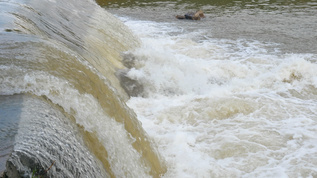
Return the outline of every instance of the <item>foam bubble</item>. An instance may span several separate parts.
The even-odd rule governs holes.
[[[134,65],[126,75],[142,84],[145,90],[139,97],[132,97],[127,104],[134,109],[147,132],[158,143],[160,151],[167,161],[170,170],[164,177],[287,177],[291,176],[304,177],[317,175],[316,162],[312,160],[311,155],[317,155],[315,144],[317,124],[315,118],[317,111],[316,61],[316,55],[310,54],[283,54],[278,49],[272,50],[277,44],[263,43],[258,41],[238,40],[224,40],[214,39],[203,31],[189,32],[185,33],[174,24],[168,24],[145,21],[134,21],[129,19],[125,22],[142,40],[142,47],[131,52],[134,57]]]

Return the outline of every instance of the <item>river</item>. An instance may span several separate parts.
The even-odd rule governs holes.
[[[0,1],[0,32],[0,83],[1,107],[1,173],[4,168],[3,160],[9,159],[6,165],[8,177],[30,176],[34,175],[54,177],[138,177],[157,176],[166,172],[166,168],[156,149],[154,142],[148,137],[134,113],[125,103],[128,96],[120,86],[120,82],[116,76],[116,71],[123,68],[120,53],[139,46],[140,42],[122,22],[90,0],[74,1],[47,1]]]
[[[125,60],[133,64],[124,74],[129,78],[136,81],[138,90],[131,90],[132,97],[127,104],[133,108],[146,131],[158,144],[159,151],[166,160],[168,169],[165,177],[316,177],[317,149],[316,144],[317,132],[317,77],[316,73],[317,67],[317,17],[317,1],[234,1],[230,0],[224,1],[189,0],[179,1],[148,1],[144,0],[118,1],[103,1],[98,1],[105,9],[118,17],[141,39],[142,47],[125,54]],[[179,20],[174,16],[202,9],[207,17],[199,21]]]
[[[80,0],[75,1],[49,0],[44,1],[10,0],[0,2],[0,137],[0,172],[4,170],[5,159],[11,174],[30,175],[35,173],[52,177],[191,177],[313,177],[317,176],[317,32],[317,0],[285,1],[274,0],[252,1],[162,0],[158,1],[136,0],[125,1],[119,0]],[[198,21],[180,20],[174,16],[202,9],[207,17]]]

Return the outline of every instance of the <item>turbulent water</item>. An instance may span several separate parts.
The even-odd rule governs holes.
[[[88,149],[85,145],[80,131],[72,121],[67,118],[53,105],[33,96],[25,95],[18,95],[13,96],[22,100],[17,108],[21,108],[20,112],[15,112],[20,115],[18,131],[15,137],[14,146],[14,151],[10,156],[7,163],[7,177],[21,177],[21,171],[24,177],[30,174],[51,177],[109,177],[110,175],[106,173],[101,163]]]
[[[140,42],[122,22],[107,12],[91,0],[71,1],[54,0],[40,1],[7,1],[0,1],[0,94],[1,146],[1,173],[4,168],[5,160],[10,157],[6,166],[8,175],[14,177],[18,175],[28,177],[32,175],[55,177],[156,177],[166,171],[165,165],[156,150],[153,142],[149,139],[136,118],[134,112],[126,106],[125,102],[128,96],[121,87],[115,72],[124,67],[121,62],[121,53],[128,50],[139,46]]]
[[[317,177],[317,32],[317,1],[311,1],[185,1],[105,1],[99,0],[100,4],[123,21],[141,40],[141,47],[126,53],[124,60],[129,70],[125,70],[126,77],[136,81],[134,85],[126,82],[126,88],[140,88],[136,90],[131,90],[130,95],[134,96],[127,103],[136,113],[144,128],[158,145],[159,151],[165,159],[168,169],[164,177]],[[178,20],[174,17],[198,9],[204,10],[206,18],[199,21]]]
[[[6,168],[11,177],[17,174],[27,177],[35,174],[53,177],[226,177],[317,177],[317,18],[317,0],[268,1],[194,0],[172,1],[168,0],[152,1],[144,0],[116,1],[98,0],[40,0],[0,0],[0,173]],[[201,8],[207,17],[199,21],[179,20],[174,17]]]

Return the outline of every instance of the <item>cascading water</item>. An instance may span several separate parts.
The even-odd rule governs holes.
[[[127,81],[125,88],[131,88],[131,97],[127,104],[134,109],[144,128],[158,144],[159,151],[165,159],[168,169],[164,177],[264,177],[317,177],[317,76],[316,19],[317,5],[316,0],[298,1],[254,1],[188,0],[184,1],[156,0],[107,1],[98,0],[107,10],[116,15],[141,39],[141,46],[127,53],[124,60],[129,70],[123,71]],[[177,20],[174,16],[198,9],[204,9],[206,18],[199,21]],[[134,86],[143,90],[133,90]]]
[[[20,121],[12,154],[7,165],[8,170],[12,170],[10,175],[30,176],[35,169],[50,176],[73,177],[99,176],[122,177],[140,177],[158,176],[166,171],[164,166],[151,141],[143,130],[134,113],[124,103],[127,97],[115,74],[118,69],[122,68],[120,53],[137,46],[139,42],[125,26],[117,19],[90,0],[74,1],[0,1],[1,16],[0,21],[0,94],[9,97],[14,94],[23,94],[23,103],[20,107]],[[1,121],[9,118],[1,115]],[[51,164],[51,169],[47,171]]]
[[[60,177],[111,177],[104,169],[102,164],[89,150],[85,145],[82,135],[76,125],[53,105],[40,98],[34,97],[27,95],[22,95],[22,103],[20,115],[19,129],[15,139],[14,151],[11,155],[7,163],[7,177],[17,177],[31,175],[37,176]]]
[[[188,0],[184,1],[150,0],[97,0],[110,14],[90,0],[71,1],[54,0],[38,1],[38,0],[0,1],[0,157],[1,164],[8,158],[7,169],[9,175],[31,176],[34,172],[39,175],[69,177],[169,177],[317,177],[317,155],[317,121],[317,77],[316,19],[317,5],[316,0],[290,1]],[[178,20],[174,16],[198,9],[204,9],[206,18],[199,21]],[[161,159],[152,143],[152,138],[165,161]],[[133,108],[138,117],[131,111],[129,107]],[[110,15],[115,14],[120,20]]]

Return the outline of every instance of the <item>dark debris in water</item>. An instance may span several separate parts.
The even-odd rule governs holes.
[[[6,29],[3,31],[8,32],[14,32],[21,33],[22,31],[18,29]]]

